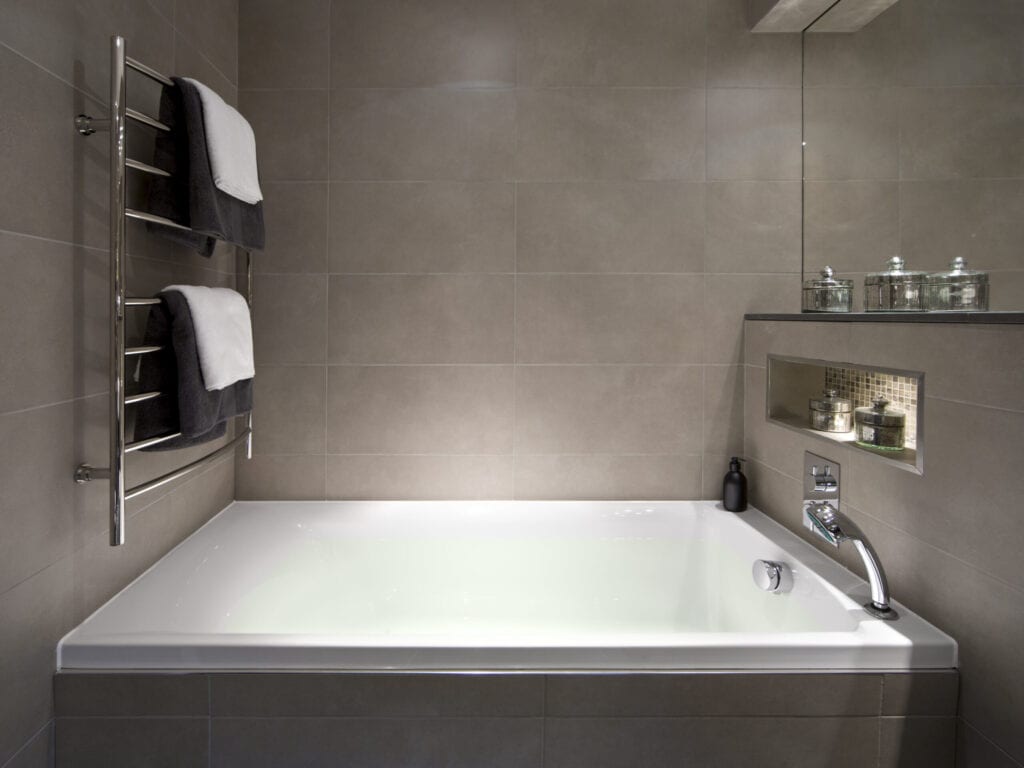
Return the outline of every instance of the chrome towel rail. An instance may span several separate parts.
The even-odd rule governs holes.
[[[78,115],[73,122],[79,133],[86,137],[100,130],[109,130],[110,152],[110,302],[111,306],[110,349],[109,423],[110,439],[108,468],[97,468],[83,463],[75,469],[74,480],[83,483],[98,479],[109,479],[110,545],[117,546],[125,542],[125,502],[172,482],[228,454],[245,442],[248,458],[252,455],[252,415],[248,413],[243,431],[220,448],[188,464],[154,479],[127,489],[125,485],[125,455],[183,436],[179,431],[126,444],[125,429],[125,407],[159,397],[165,393],[154,391],[126,395],[126,357],[148,354],[161,350],[163,346],[149,345],[125,347],[125,309],[160,305],[161,299],[153,297],[125,297],[126,219],[130,218],[184,230],[190,228],[166,218],[126,207],[126,170],[130,169],[157,176],[171,176],[167,171],[126,156],[126,129],[128,120],[163,131],[171,131],[167,124],[126,106],[126,70],[130,69],[164,85],[174,86],[171,79],[126,55],[124,38],[113,35],[111,42],[110,114],[108,119],[95,119],[88,115]],[[251,311],[253,283],[251,253],[247,251],[247,298]]]

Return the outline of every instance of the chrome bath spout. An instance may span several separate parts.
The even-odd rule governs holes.
[[[808,503],[804,509],[805,516],[809,523],[811,530],[828,543],[838,548],[842,542],[849,541],[853,543],[861,557],[867,571],[871,592],[871,601],[864,605],[865,610],[874,617],[886,620],[896,620],[899,614],[890,605],[888,582],[879,557],[862,530],[849,518],[841,513],[827,502]]]

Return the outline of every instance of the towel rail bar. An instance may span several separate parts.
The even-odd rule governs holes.
[[[252,413],[246,414],[244,430],[223,446],[188,464],[152,480],[130,488],[125,487],[125,455],[182,436],[179,432],[127,443],[125,437],[125,406],[162,396],[162,392],[146,392],[126,396],[126,357],[153,352],[163,347],[148,345],[127,347],[125,336],[125,308],[159,305],[161,299],[153,297],[130,297],[125,296],[126,220],[131,218],[189,231],[188,227],[163,217],[129,208],[126,204],[126,172],[128,168],[159,176],[171,176],[166,171],[126,157],[126,121],[131,120],[162,131],[170,131],[169,125],[126,106],[126,69],[130,68],[165,85],[174,85],[170,79],[126,55],[124,38],[115,35],[111,37],[110,119],[95,119],[85,114],[75,117],[75,127],[82,136],[89,136],[99,130],[109,130],[110,210],[110,296],[111,310],[110,345],[109,428],[110,432],[109,463],[108,467],[94,467],[86,463],[79,464],[74,473],[75,481],[81,483],[104,479],[109,479],[110,545],[119,546],[125,542],[125,505],[126,501],[165,485],[217,460],[244,443],[247,457],[252,457]],[[252,255],[246,249],[247,277],[247,299],[251,312],[253,291]]]

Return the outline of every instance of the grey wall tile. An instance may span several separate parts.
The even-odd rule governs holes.
[[[240,86],[244,88],[325,88],[329,86],[331,1],[327,0],[302,0],[288,3],[286,12],[282,12],[281,5],[273,0],[246,0],[243,13],[238,16],[238,62]]]
[[[689,86],[703,87],[705,78],[705,4],[699,0],[615,0],[609,3],[595,4],[586,0],[528,0],[516,6],[519,28],[518,72],[521,85]]]
[[[854,34],[808,34],[803,37],[804,65],[803,83],[806,87],[835,86],[884,86],[898,82],[898,63],[902,41],[899,23],[899,8],[892,7]]]
[[[899,185],[899,202],[901,234],[900,251],[911,264],[920,264],[923,269],[942,271],[956,255],[965,257],[971,267],[986,270],[1022,267],[1019,244],[1024,241],[1024,179],[956,179],[936,181],[906,181]],[[992,294],[1008,292],[1008,287],[993,280]],[[1015,308],[1024,306],[1018,299]]]
[[[516,267],[519,272],[699,272],[703,270],[705,193],[703,184],[684,182],[620,182],[519,183],[516,187]]]
[[[512,272],[515,264],[515,197],[513,184],[499,182],[398,182],[394,183],[337,183],[331,185],[330,248],[330,271],[348,273],[491,272]]]
[[[159,70],[167,74],[173,73],[178,76],[190,77],[196,79],[212,88],[226,101],[237,108],[238,104],[238,86],[236,81],[231,79],[211,62],[195,44],[182,34],[174,34],[174,66]],[[149,95],[152,110],[151,114],[157,115],[159,99],[157,87],[155,85]],[[144,63],[152,65],[147,52]],[[133,104],[136,102],[133,90]]]
[[[252,125],[258,147],[261,178],[268,181],[323,180],[328,179],[328,138],[329,92],[319,90],[279,90],[257,91],[247,90],[239,94],[239,109]],[[296,124],[303,126],[303,131],[295,131]]]
[[[703,430],[703,449],[706,453],[717,454],[742,454],[744,433],[744,370],[742,366],[726,366],[710,365],[704,367]]]
[[[54,678],[55,713],[58,717],[81,716],[197,716],[209,714],[209,686],[206,674],[152,674],[132,672],[120,674],[84,673],[57,673]]]
[[[332,87],[396,87],[412,86],[487,87],[515,85],[516,77],[516,37],[513,4],[503,0],[439,0],[424,4],[410,4],[397,0],[342,0],[332,4],[331,22]]]
[[[398,453],[504,454],[510,452],[512,440],[512,379],[510,366],[330,366],[328,374],[328,418],[327,449],[329,453]]]
[[[961,3],[954,0],[911,0],[900,4],[901,26],[899,69],[900,80],[910,85],[972,85],[1021,84],[1024,80],[1024,63],[1020,56],[1020,31],[1024,26],[1024,9],[1013,0],[986,0],[981,3]]]
[[[776,762],[810,768],[862,768],[877,761],[877,721],[872,718],[758,718],[548,718],[545,724],[545,765],[551,768],[622,766],[643,766],[647,768],[665,768],[682,765],[713,765],[731,768],[758,764],[769,753]]]
[[[419,719],[331,719],[309,718],[263,720],[255,719],[218,718],[212,721],[211,766],[247,765],[255,768],[293,763],[311,767],[336,765],[340,754],[353,764],[367,767],[412,764],[458,768],[486,765],[496,768],[538,768],[541,764],[542,723],[540,719],[524,718]]]
[[[899,177],[900,130],[899,111],[901,92],[893,88],[865,88],[817,88],[805,90],[804,98],[805,177],[809,179],[895,179]]]
[[[798,88],[773,89],[731,88],[711,88],[707,96],[707,179],[712,180],[740,179],[747,180],[799,180],[801,175],[801,94]]]
[[[1018,768],[1021,764],[1013,759],[1006,753],[986,738],[977,730],[961,718],[957,719],[958,728],[956,739],[956,765],[962,768]]]
[[[329,285],[329,337],[328,358],[331,363],[512,363],[513,353],[514,279],[509,275],[348,275],[331,277]]]
[[[52,768],[55,759],[54,728],[54,722],[51,720],[24,745],[8,762],[4,764],[4,768]]]
[[[839,277],[849,278],[852,272],[883,271],[887,258],[900,252],[901,203],[902,185],[895,181],[809,181],[805,183],[804,218],[805,274],[809,279],[826,265],[831,265]],[[861,305],[863,282],[858,279],[854,284],[855,301]],[[919,262],[910,260],[911,265]]]
[[[293,364],[324,363],[326,359],[327,331],[327,285],[322,277],[307,275],[283,275],[257,275],[254,281],[254,345],[257,364]]]
[[[702,300],[704,281],[701,276],[640,275],[522,275],[516,278],[516,360],[521,363],[699,363],[701,358]]]
[[[87,718],[67,717],[58,719],[56,730],[56,765],[60,768],[105,768],[112,765],[179,766],[208,766],[209,719],[203,718]]]
[[[235,496],[240,500],[324,500],[325,493],[324,457],[319,455],[278,456],[272,455],[255,455],[249,460],[238,458],[236,464],[237,479]],[[254,451],[260,440],[258,416],[254,416]]]
[[[707,272],[726,272],[749,273],[782,272],[791,273],[799,272],[801,253],[801,185],[797,182],[764,182],[734,181],[707,184],[706,255],[705,263]]]
[[[742,360],[743,346],[743,314],[754,312],[795,312],[799,306],[799,276],[786,274],[766,275],[708,275],[706,279],[704,335],[705,353],[704,361],[708,363],[737,364]]]
[[[375,89],[334,90],[331,100],[331,136],[330,167],[332,180],[422,180],[499,179],[508,177],[514,151],[515,95],[507,90]]]
[[[704,172],[704,91],[696,89],[622,89],[589,88],[567,89],[519,90],[516,95],[518,110],[516,168],[518,176],[525,180],[607,179],[669,179],[702,180]]]
[[[878,715],[881,692],[881,675],[872,673],[848,674],[826,673],[695,673],[649,675],[625,674],[591,675],[553,675],[548,678],[546,704],[548,717],[657,718],[699,716],[704,717],[758,717],[770,713],[776,717],[872,717]]]
[[[543,455],[519,454],[515,461],[515,499],[609,499],[642,500],[702,498],[700,485],[701,457],[696,455]]]
[[[516,453],[592,454],[659,453],[699,453],[701,445],[700,415],[691,404],[700,401],[702,386],[701,368],[697,366],[524,366],[516,372]]]
[[[293,673],[213,674],[211,691],[212,713],[215,717],[473,717],[531,717],[543,714],[544,676],[512,674],[477,675],[401,673],[397,674]]]
[[[331,499],[507,499],[513,497],[513,457],[509,454],[479,456],[465,455],[326,455],[326,496]]]
[[[738,87],[799,86],[801,82],[801,40],[798,34],[759,34],[751,32],[746,0],[716,0],[708,4],[708,87]]]
[[[929,179],[975,177],[1024,177],[1024,87],[992,87],[988,88],[921,88],[903,90],[900,102],[900,130],[903,140],[900,146],[900,178],[905,179]]]
[[[328,185],[324,183],[285,183],[263,182],[261,186],[264,196],[264,209],[266,236],[266,248],[254,254],[254,271],[258,273],[322,273],[327,271],[328,207]]]
[[[879,766],[883,768],[952,768],[955,763],[956,717],[883,717],[881,723]]]
[[[321,365],[291,366],[261,366],[257,367],[254,385],[254,428],[258,427],[258,438],[253,441],[254,454],[318,454],[324,451],[326,407],[326,367]]]
[[[231,81],[238,83],[238,56],[239,0],[175,0],[174,22],[179,33],[187,37]]]

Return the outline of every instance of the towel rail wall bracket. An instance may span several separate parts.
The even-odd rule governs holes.
[[[109,118],[98,118],[79,113],[74,119],[75,128],[83,137],[108,130],[110,146],[110,302],[111,306],[109,388],[109,422],[110,444],[108,467],[95,467],[84,462],[74,470],[75,483],[86,483],[96,480],[109,480],[110,545],[119,546],[125,542],[125,502],[156,489],[195,471],[229,454],[244,443],[247,458],[252,458],[252,413],[245,415],[245,427],[239,434],[216,450],[186,465],[134,487],[125,488],[125,455],[181,436],[181,432],[161,435],[132,443],[125,443],[125,406],[164,396],[160,391],[126,395],[126,356],[144,355],[159,350],[156,346],[125,347],[125,309],[158,305],[161,299],[153,297],[127,297],[125,287],[126,219],[131,218],[183,229],[189,228],[170,220],[126,207],[126,176],[128,168],[155,176],[170,176],[166,171],[126,156],[126,128],[128,120],[162,131],[170,130],[166,124],[126,106],[126,70],[131,69],[163,85],[174,85],[171,79],[127,56],[124,37],[111,36],[111,66]],[[253,269],[251,252],[247,251],[247,299],[251,312],[253,293]]]

